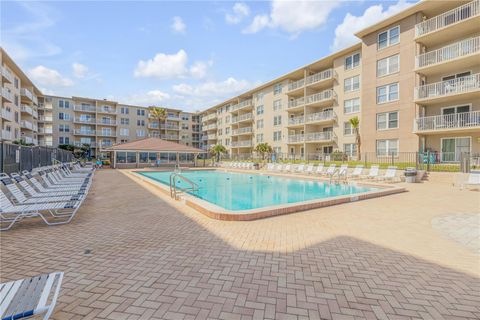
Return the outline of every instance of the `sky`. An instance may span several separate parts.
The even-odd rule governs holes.
[[[205,109],[254,87],[355,43],[359,41],[353,33],[404,9],[414,2],[405,0],[385,1],[294,1],[273,0],[269,1],[170,1],[1,1],[0,44],[43,93],[64,96],[83,96],[137,105],[156,105],[194,111]]]

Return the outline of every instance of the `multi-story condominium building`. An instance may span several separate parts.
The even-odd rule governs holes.
[[[286,153],[301,157],[313,157],[338,150],[353,156],[357,151],[354,133],[349,122],[350,117],[359,116],[362,145],[361,152],[374,153],[378,156],[397,154],[401,152],[431,152],[437,157],[435,161],[450,162],[458,161],[462,152],[480,153],[480,0],[470,1],[447,1],[443,2],[426,0],[357,33],[360,43],[312,63],[208,109],[203,112],[203,137],[206,147],[216,143],[224,144],[232,155],[248,156],[259,142],[268,142],[277,153]]]
[[[355,134],[349,120],[356,116],[360,119],[361,151],[381,156],[394,156],[402,152],[429,152],[434,155],[435,161],[450,162],[459,161],[461,152],[480,153],[480,0],[468,1],[440,1],[424,0],[400,12],[357,33],[359,43],[300,68],[198,113],[190,113],[177,109],[167,109],[167,119],[161,123],[149,116],[147,108],[125,105],[112,101],[74,97],[68,98],[44,96],[2,50],[2,110],[1,124],[3,140],[24,139],[33,142],[55,146],[62,143],[81,145],[88,142],[92,147],[92,155],[100,152],[102,147],[147,136],[156,136],[169,140],[207,149],[215,144],[225,145],[231,155],[249,157],[258,143],[268,142],[277,154],[292,155],[298,158],[314,158],[337,151],[353,156],[358,153]]]
[[[39,101],[38,96],[41,94],[37,87],[32,83],[24,73],[5,52],[3,49],[0,49],[0,64],[1,80],[0,87],[1,93],[0,134],[1,140],[22,140],[26,143],[38,144],[38,108]]]

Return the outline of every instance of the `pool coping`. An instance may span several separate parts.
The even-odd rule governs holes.
[[[404,187],[373,182],[357,181],[349,181],[361,186],[382,188],[379,190],[370,191],[349,195],[345,195],[333,197],[326,199],[317,199],[299,202],[238,211],[228,210],[187,193],[183,193],[180,201],[204,215],[214,219],[228,221],[249,221],[314,209],[375,198],[403,192],[407,191]],[[232,172],[243,173],[247,172],[251,174],[275,176],[279,176],[289,178],[295,178],[303,180],[324,181],[329,181],[322,176],[308,176],[296,174],[287,174],[275,173],[267,171],[239,170],[228,170],[220,168],[195,168],[192,170],[199,171],[204,170],[213,171]],[[139,168],[134,170],[129,170],[130,175],[157,188],[163,193],[170,197],[170,191],[169,186],[137,173],[144,172],[163,171],[161,170],[144,170]]]

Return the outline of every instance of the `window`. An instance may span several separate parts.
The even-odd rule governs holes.
[[[353,135],[354,133],[353,127],[352,126],[350,122],[344,122],[344,135]]]
[[[129,118],[121,118],[120,121],[121,119],[121,124],[124,125],[129,125]]]
[[[280,82],[279,84],[275,84],[274,89],[274,95],[277,95],[281,93],[282,91],[282,85]]]
[[[227,115],[225,118],[225,122],[226,124],[230,123],[231,118],[230,115]]]
[[[137,116],[145,116],[145,110],[141,109],[137,109]]]
[[[19,96],[17,95],[15,95],[14,100],[14,104],[17,106],[19,106]]]
[[[354,68],[360,65],[360,53],[355,53],[357,54],[354,54],[345,58],[345,70],[353,69]]]
[[[279,100],[275,100],[273,103],[273,109],[274,111],[278,111],[282,109],[282,102],[279,98]]]
[[[14,86],[17,90],[19,87],[19,79],[15,77],[14,80]]]
[[[64,108],[64,100],[59,100],[58,103],[59,108]]]
[[[123,136],[129,136],[129,129],[127,128],[120,128],[120,135]]]
[[[225,141],[225,145],[228,146],[230,145],[230,138],[226,138]]]
[[[357,152],[357,145],[353,143],[349,143],[351,144],[344,144],[344,153],[348,155],[349,156],[355,156]]]
[[[190,127],[186,124],[182,124],[182,130],[188,130],[189,128]]]
[[[282,120],[282,116],[280,115],[276,116],[274,116],[274,126],[278,126],[281,125],[282,121],[280,120]]]
[[[14,113],[14,118],[16,123],[19,123],[19,113],[17,112]]]
[[[351,113],[355,113],[360,111],[360,98],[355,98],[353,99],[345,100],[344,103],[344,113],[346,114]]]
[[[377,140],[376,145],[376,152],[377,156],[387,156],[392,155],[397,156],[398,154],[398,139],[391,139],[387,140]]]
[[[223,130],[222,129],[218,129],[218,135],[221,136],[223,134]]]
[[[70,143],[69,138],[70,137],[64,137],[60,136],[59,139],[59,144],[68,144]]]
[[[347,92],[358,90],[360,87],[360,80],[359,75],[353,77],[345,79],[344,82],[344,91]]]
[[[264,139],[263,138],[263,134],[258,134],[257,133],[256,138],[257,143],[262,143]]]
[[[261,119],[257,121],[257,129],[262,129],[264,126],[264,121],[265,120]]]
[[[282,133],[281,131],[274,131],[273,134],[273,140],[276,141],[281,141]]]
[[[219,118],[217,121],[217,125],[222,125],[222,118]]]
[[[120,112],[122,114],[129,114],[129,108],[127,107],[121,107]]]
[[[182,115],[181,118],[183,121],[189,121],[189,116],[187,115]]]
[[[462,153],[467,153],[471,152],[471,137],[454,137],[450,138],[441,138],[441,162],[457,162],[461,160]]]
[[[258,106],[257,106],[256,110],[256,114],[259,115],[263,114],[264,112],[264,106],[262,105]]]
[[[399,43],[399,37],[400,27],[398,26],[378,34],[377,46],[379,50],[389,46]]]
[[[137,137],[144,137],[145,135],[145,130],[136,130],[136,133]]]
[[[69,125],[65,125],[61,124],[59,126],[59,132],[70,132]]]
[[[265,93],[261,92],[257,94],[256,97],[256,103],[262,104],[263,102],[264,94]]]
[[[145,126],[145,120],[137,120],[137,126]]]
[[[59,115],[59,119],[62,120],[69,121],[70,119],[70,114],[61,112],[57,115]]]
[[[398,100],[399,88],[399,87],[398,83],[392,83],[394,84],[390,84],[383,86],[377,87],[377,104],[380,104]]]
[[[390,112],[386,113],[381,113],[377,114],[377,130],[381,130],[392,129],[398,128],[398,112]]]
[[[274,147],[273,150],[275,154],[281,154],[282,150],[281,152],[281,147]]]
[[[395,56],[388,57],[377,61],[377,77],[380,77],[396,73],[399,71],[399,55],[393,55]]]

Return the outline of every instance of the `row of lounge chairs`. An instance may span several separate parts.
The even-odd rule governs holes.
[[[8,230],[16,223],[27,218],[35,217],[39,217],[48,225],[53,225],[69,223],[73,218],[88,194],[91,185],[94,169],[81,167],[77,164],[71,166],[66,164],[62,164],[36,170],[35,174],[24,170],[21,174],[15,173],[8,175],[4,173],[0,173],[0,231]]]
[[[227,162],[229,163],[224,163],[223,167],[237,169],[242,169],[253,170],[254,168],[254,163],[252,162]]]
[[[397,166],[389,166],[383,175],[380,175],[380,169],[378,165],[372,165],[368,171],[368,173],[365,173],[364,165],[358,165],[349,173],[348,165],[344,164],[339,167],[335,164],[331,164],[326,168],[322,163],[316,166],[311,164],[308,165],[304,164],[293,165],[295,164],[280,164],[268,163],[265,170],[272,172],[295,173],[322,176],[330,176],[337,175],[340,177],[355,179],[368,179],[382,181],[389,181],[393,182],[401,180],[397,175]]]

